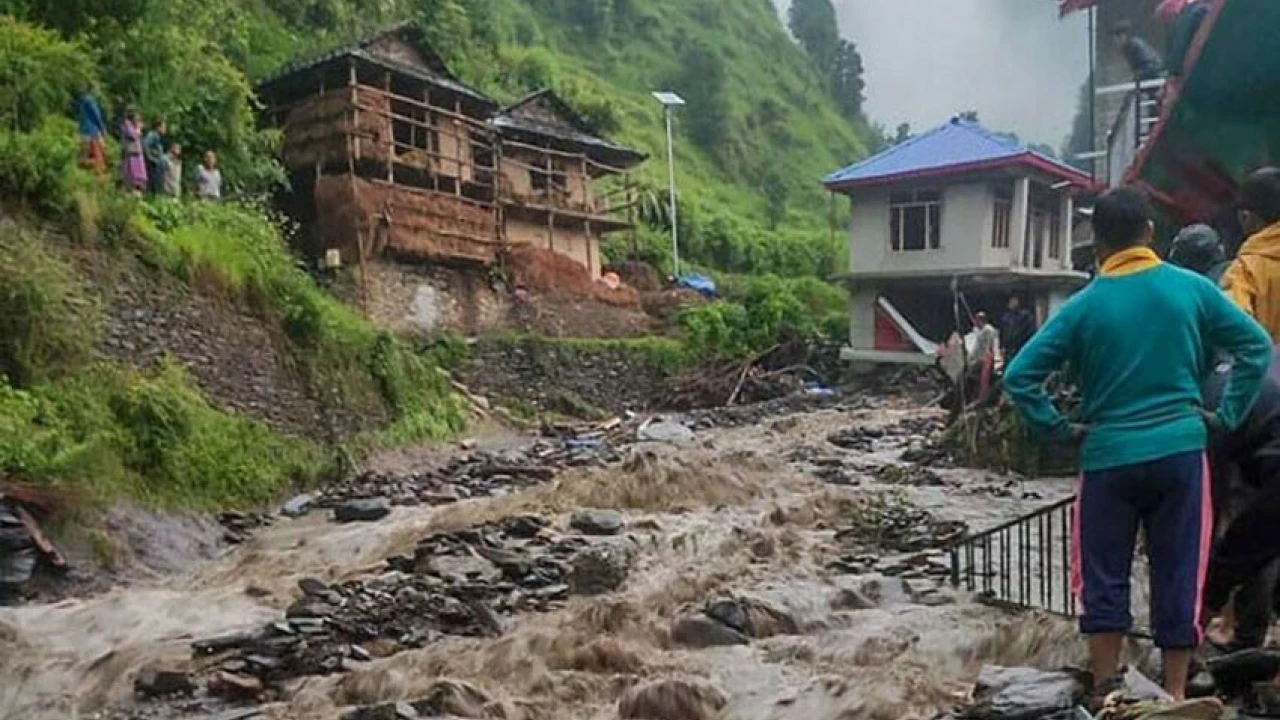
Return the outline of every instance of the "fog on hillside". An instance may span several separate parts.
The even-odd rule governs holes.
[[[843,35],[857,43],[865,64],[866,110],[871,119],[891,129],[906,121],[917,131],[937,124],[959,110],[977,109],[985,125],[1019,134],[1025,139],[1058,147],[1070,129],[1080,86],[1088,72],[1088,44],[1086,22],[1082,14],[1061,21],[1051,0],[834,0]],[[775,0],[784,16],[789,0]]]

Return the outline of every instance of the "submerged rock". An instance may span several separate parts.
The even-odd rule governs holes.
[[[748,644],[750,640],[745,634],[715,619],[702,614],[695,614],[678,618],[673,624],[671,630],[672,641],[680,645],[698,649],[710,647],[738,645]]]
[[[1034,720],[1072,709],[1084,696],[1087,690],[1080,677],[1067,671],[1046,672],[1029,668],[1007,668],[987,665],[981,671],[973,692],[973,705],[965,711],[964,717],[974,720]]]
[[[657,681],[631,689],[622,696],[618,703],[618,715],[623,720],[712,720],[728,702],[726,695],[716,687],[702,683],[672,678]]]
[[[619,511],[603,509],[583,509],[575,512],[571,517],[570,526],[582,533],[589,535],[605,536],[618,534],[625,525],[625,518]]]
[[[134,693],[140,697],[148,699],[172,695],[189,694],[195,691],[196,687],[191,675],[184,668],[158,667],[153,666],[143,670],[134,680]]]
[[[315,496],[310,494],[300,494],[285,502],[281,508],[281,513],[289,517],[299,517],[305,515],[312,509],[315,504]]]
[[[596,595],[614,591],[621,587],[629,574],[631,554],[621,547],[599,546],[584,550],[572,559],[568,580],[573,593],[581,595]]]
[[[362,522],[372,522],[380,520],[390,514],[391,507],[389,501],[384,498],[374,498],[372,499],[360,499],[347,501],[334,507],[334,520],[339,523]]]
[[[760,639],[781,635],[799,634],[799,624],[792,616],[759,600],[747,598],[712,600],[703,611],[710,617],[728,626],[749,637]]]
[[[688,444],[694,442],[694,432],[679,423],[668,421],[658,421],[643,425],[637,432],[638,439],[642,441],[655,442],[661,442],[680,445]]]

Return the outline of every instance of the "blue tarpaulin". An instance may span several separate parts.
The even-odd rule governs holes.
[[[679,278],[678,285],[679,287],[691,289],[709,298],[715,297],[717,293],[715,282],[710,278],[704,275],[695,273],[693,274],[687,274]]]

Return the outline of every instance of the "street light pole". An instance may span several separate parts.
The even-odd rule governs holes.
[[[680,267],[678,237],[678,225],[674,162],[674,143],[672,125],[672,116],[673,108],[683,106],[686,101],[674,92],[660,91],[652,94],[663,106],[667,145],[669,185],[669,213],[672,237],[673,269],[673,275],[678,280],[680,276]]]
[[[671,225],[673,261],[673,276],[678,280],[680,276],[680,266],[678,240],[678,224],[674,164],[674,150],[672,126],[672,105],[664,105],[664,110],[668,156],[670,221]]]

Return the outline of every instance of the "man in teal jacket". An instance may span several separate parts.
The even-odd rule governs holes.
[[[1004,379],[1005,388],[1032,428],[1056,436],[1081,438],[1081,485],[1077,498],[1072,565],[1073,588],[1082,603],[1081,632],[1088,636],[1092,671],[1099,689],[1115,678],[1124,635],[1130,628],[1130,568],[1140,523],[1145,528],[1151,560],[1152,622],[1156,643],[1163,652],[1166,691],[1183,700],[1192,651],[1203,639],[1200,612],[1212,531],[1211,492],[1206,460],[1207,425],[1234,429],[1253,404],[1272,354],[1268,333],[1205,278],[1162,262],[1149,246],[1153,230],[1150,207],[1142,193],[1124,187],[1104,194],[1096,203],[1093,220],[1100,275],[1060,309],[1012,362]],[[1044,387],[1048,375],[1068,365],[1082,389],[1082,422],[1073,425],[1054,407]],[[1215,414],[1203,413],[1200,386],[1211,370],[1210,361],[1215,348],[1235,357],[1235,369]]]

